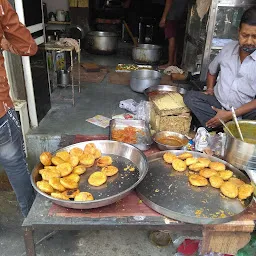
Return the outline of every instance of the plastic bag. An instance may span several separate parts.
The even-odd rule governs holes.
[[[128,99],[126,100],[120,101],[119,106],[120,108],[125,109],[135,114],[137,111],[137,109],[138,103],[132,99]]]
[[[148,124],[150,121],[150,115],[151,107],[151,103],[147,101],[139,101],[141,102],[137,105],[136,110],[135,119],[139,120],[143,120],[147,122]]]

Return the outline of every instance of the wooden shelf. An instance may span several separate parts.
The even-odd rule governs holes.
[[[72,22],[68,22],[54,21],[48,21],[47,24],[53,24],[58,25],[56,24],[65,25],[70,25],[71,23]]]

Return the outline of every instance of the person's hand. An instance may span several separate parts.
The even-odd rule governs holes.
[[[159,25],[159,27],[164,28],[166,24],[166,19],[165,18],[161,18]]]
[[[212,106],[212,108],[215,112],[216,110],[216,115],[207,122],[206,125],[209,128],[215,128],[221,125],[221,124],[219,120],[220,119],[224,121],[224,122],[229,121],[232,117],[232,115],[231,111],[228,111],[216,108],[217,107]]]
[[[212,88],[207,88],[207,90],[203,92],[205,93],[203,94],[210,95],[214,95],[214,89]]]

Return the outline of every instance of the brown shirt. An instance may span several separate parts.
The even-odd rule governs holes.
[[[20,23],[17,15],[7,0],[0,0],[0,32],[1,50],[7,50],[13,53],[24,56],[29,56],[34,55],[37,51],[37,46],[30,33],[28,29],[24,25]],[[6,111],[11,107],[13,107],[12,101],[9,95],[9,87],[5,69],[4,64],[4,58],[1,52],[0,55],[0,118],[5,115]]]

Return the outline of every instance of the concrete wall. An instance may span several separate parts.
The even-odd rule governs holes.
[[[66,11],[70,10],[69,9],[69,1],[67,0],[43,0],[43,2],[45,2],[47,6],[47,12],[50,13],[48,12],[53,12],[55,13],[57,9],[62,9]]]

